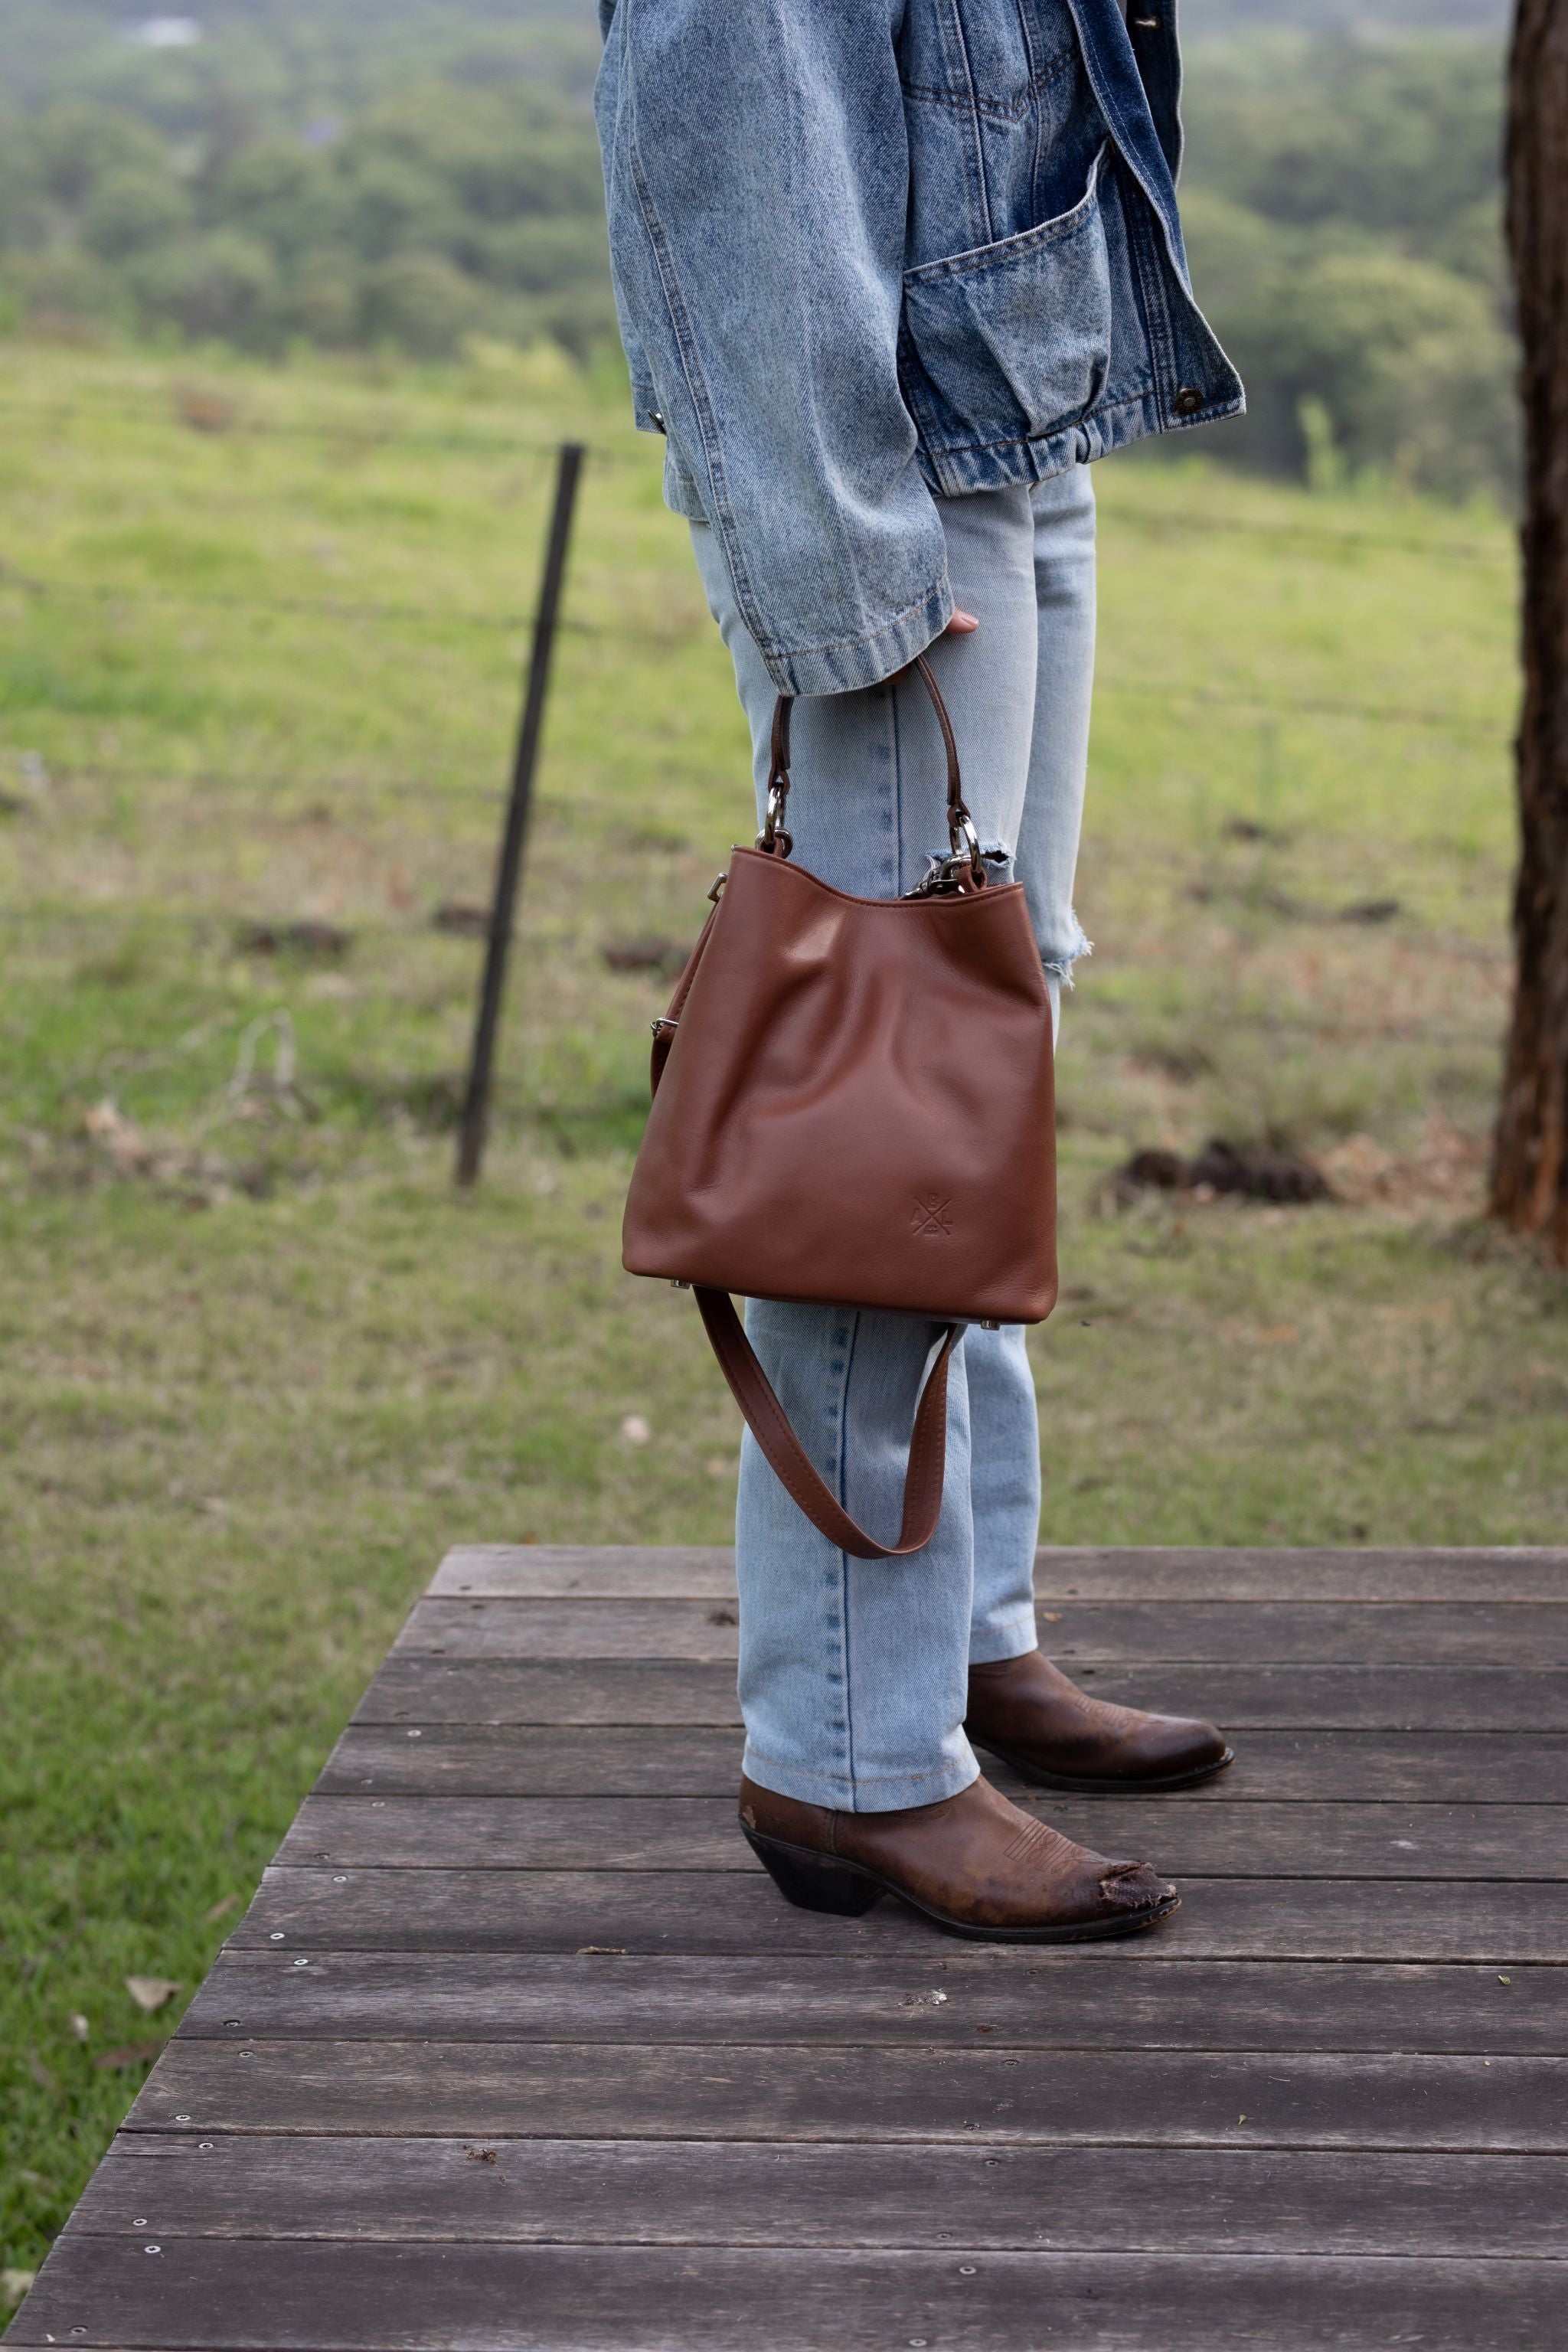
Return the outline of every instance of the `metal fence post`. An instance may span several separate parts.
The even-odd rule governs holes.
[[[549,675],[578,483],[585,451],[583,445],[566,442],[559,449],[554,499],[530,654],[526,687],[518,733],[459,1136],[455,1181],[459,1187],[470,1187],[478,1178],[486,1136],[493,1059],[547,693]]]

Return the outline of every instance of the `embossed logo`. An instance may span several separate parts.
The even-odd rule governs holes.
[[[936,1236],[950,1234],[952,1229],[951,1213],[952,1197],[933,1191],[927,1194],[915,1196],[911,1231],[917,1235]]]

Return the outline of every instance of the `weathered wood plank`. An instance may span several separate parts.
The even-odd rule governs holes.
[[[657,1795],[733,1797],[740,1769],[741,1738],[737,1730],[470,1725],[387,1726],[368,1724],[345,1730],[316,1785],[318,1794]],[[1247,1733],[1237,1769],[1184,1796],[1183,1802],[1233,1803],[1241,1796],[1276,1801],[1568,1803],[1568,1736],[1518,1733],[1320,1733],[1253,1728]],[[985,1759],[986,1774],[1016,1797],[1024,1784],[994,1759]]]
[[[278,1939],[297,1953],[314,1949],[577,1951],[588,1946],[654,1953],[848,1954],[961,1949],[901,1905],[887,1900],[858,1920],[837,1919],[786,1906],[761,1872],[331,1871],[271,1867],[232,1942],[249,1948]],[[1133,1949],[1166,1957],[1495,1963],[1562,1961],[1568,1951],[1568,1889],[1552,1885],[1428,1883],[1420,1887],[1359,1881],[1234,1880],[1184,1879],[1184,1908],[1148,1939],[1096,1947],[1100,1966],[1115,1967]]]
[[[1413,1731],[1568,1731],[1568,1677],[1559,1672],[1499,1668],[1206,1665],[1175,1667],[1152,1664],[1134,1668],[1077,1667],[1076,1677],[1100,1697],[1124,1704],[1202,1714],[1237,1732],[1257,1726],[1284,1728]],[[355,1723],[496,1723],[727,1726],[740,1722],[733,1666],[699,1662],[460,1662],[403,1652],[385,1661],[356,1714]]]
[[[426,1590],[428,1597],[491,1596],[504,1598],[732,1598],[736,1589],[732,1547],[568,1547],[499,1546],[457,1546],[446,1555]]]
[[[508,1953],[314,1954],[302,1970],[285,1951],[230,1949],[220,1957],[178,2028],[191,2038],[456,2040],[826,2046],[845,2043],[923,2048],[1016,2047],[1321,2049],[1568,2056],[1568,1969],[1208,1961],[1121,1967],[1110,1989],[1093,1949],[950,1946],[905,1958],[597,1957]]]
[[[733,1665],[660,1662],[455,1663],[408,1653],[393,1653],[379,1669],[353,1720],[356,1723],[413,1723],[738,1727],[741,1721]]]
[[[1183,2148],[1021,2147],[1002,2143],[786,2146],[752,2143],[217,2137],[205,2152],[184,2137],[121,2133],[69,2223],[70,2234],[126,2235],[139,2218],[141,2241],[201,2236],[484,2242],[658,2243],[1068,2250],[1421,2254],[1561,2257],[1568,2199],[1568,2158],[1211,2148],[1199,2167]]]
[[[1036,1589],[1047,1606],[1059,1597],[1109,1601],[1568,1601],[1568,1548],[1468,1549],[1041,1548],[1037,1558]],[[727,1547],[459,1547],[446,1557],[428,1589],[430,1596],[728,1599],[734,1591],[733,1554]]]
[[[1152,1856],[1174,1874],[1568,1881],[1568,1816],[1550,1806],[1268,1802],[1246,1801],[1243,1786],[1230,1804],[1165,1799],[1087,1798],[1019,1790],[1020,1801],[1070,1836],[1112,1855]],[[307,1797],[278,1853],[279,1862],[355,1867],[514,1869],[594,1867],[658,1872],[669,1869],[758,1870],[761,1866],[740,1834],[733,1799],[378,1797]]]
[[[1174,1668],[1194,1663],[1523,1666],[1536,1668],[1568,1664],[1568,1608],[1556,1604],[1281,1602],[1215,1603],[1196,1600],[1179,1602],[1061,1602],[1041,1625],[1043,1645],[1070,1672],[1080,1662],[1122,1664],[1160,1659]],[[475,1659],[734,1659],[738,1646],[738,1613],[734,1600],[442,1599],[416,1602],[397,1637],[394,1653]]]
[[[1049,1606],[1057,1595],[1076,1599],[1235,1601],[1277,1600],[1361,1601],[1487,1601],[1495,1602],[1568,1600],[1568,1548],[1148,1548],[1110,1549],[1043,1547],[1037,1552],[1036,1592]]]
[[[1331,2345],[1345,2352],[1386,2352],[1391,2344],[1419,2343],[1425,2352],[1556,2352],[1561,2343],[1563,2264],[1553,2262],[1128,2253],[1109,2263],[1100,2251],[1068,2252],[819,2249],[805,2263],[790,2249],[272,2242],[171,2238],[149,2259],[139,2242],[80,2235],[64,2242],[13,2327],[13,2340],[191,2352],[887,2352],[887,2347],[984,2345],[986,2352],[1036,2352],[1053,2340],[1080,2352],[1105,2346],[1156,2352],[1213,2352],[1217,2342],[1289,2352]]]
[[[212,2040],[176,2037],[167,2046],[128,2115],[127,2130],[497,2133],[526,2137],[808,2139],[961,2139],[978,2131],[1007,2142],[1380,2147],[1568,2153],[1568,2059],[1442,2053],[952,2048],[710,2046]]]
[[[453,1723],[391,1725],[373,1723],[353,1724],[342,1734],[316,1784],[316,1794],[649,1795],[734,1797],[743,1741],[739,1727],[556,1727]],[[1563,1770],[1568,1782],[1568,1743],[1564,1740]]]

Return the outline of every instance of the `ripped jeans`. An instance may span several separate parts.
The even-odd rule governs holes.
[[[747,1432],[742,1446],[737,1528],[741,1691],[749,1777],[781,1794],[848,1811],[910,1807],[957,1794],[979,1771],[963,1730],[968,1664],[1020,1654],[1037,1645],[1032,1579],[1040,1505],[1039,1427],[1023,1329],[968,1328],[951,1362],[946,1489],[939,1527],[929,1547],[903,1560],[858,1560],[828,1544],[789,1499]],[[977,635],[941,639],[929,653],[955,728],[968,802],[983,844],[1011,849],[1059,1013],[1060,985],[1087,945],[1071,908],[1085,778],[1094,643],[1094,503],[1089,469],[1081,466],[1043,483],[940,501],[954,600],[981,621]],[[837,886],[863,896],[897,897],[922,878],[930,855],[946,851],[943,764],[935,720],[918,678],[800,702],[795,711],[789,825],[796,861]],[[848,1512],[886,1540],[898,1527],[910,1430],[936,1326],[882,1311],[751,1303],[746,1329],[805,1446]],[[752,739],[758,801],[764,791],[774,690],[741,619],[711,530],[691,526],[708,602],[730,650]]]

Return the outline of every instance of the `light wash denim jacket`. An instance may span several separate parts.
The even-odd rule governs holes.
[[[606,45],[596,90],[616,289],[639,426],[667,432],[666,498],[678,511],[713,526],[742,615],[780,691],[804,696],[865,688],[900,668],[942,630],[952,611],[935,498],[1036,481],[1147,435],[1237,412],[1242,385],[1193,300],[1175,203],[1180,68],[1172,1],[1082,0],[598,0]]]

